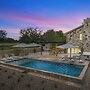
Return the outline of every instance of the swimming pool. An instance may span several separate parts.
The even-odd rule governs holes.
[[[40,60],[28,59],[21,59],[23,60],[18,60],[10,62],[8,63],[13,64],[26,67],[30,68],[34,68],[35,69],[47,71],[59,74],[69,75],[70,76],[79,77],[79,76],[82,71],[84,67],[84,65],[75,65],[64,63],[58,62],[44,61]]]

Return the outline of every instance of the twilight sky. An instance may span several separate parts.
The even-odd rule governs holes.
[[[90,0],[0,0],[0,29],[6,30],[8,32],[8,36],[11,37],[16,38],[17,40],[19,33],[20,29],[26,28],[31,26],[36,27],[36,26],[41,28],[44,31],[48,29],[52,29],[52,28],[56,30],[63,30],[65,32],[70,30],[82,24],[84,18],[90,17]]]

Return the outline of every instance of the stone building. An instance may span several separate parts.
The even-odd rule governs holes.
[[[76,52],[79,53],[80,51],[80,47],[84,47],[83,48],[84,52],[90,52],[90,18],[86,18],[88,19],[84,19],[84,21],[82,25],[66,33],[67,40],[67,44],[68,43],[79,46],[79,48],[78,48],[75,50],[72,49],[72,52]],[[69,53],[69,50],[68,51]]]

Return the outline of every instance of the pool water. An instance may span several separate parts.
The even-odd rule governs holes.
[[[79,76],[81,72],[84,67],[83,65],[75,65],[69,64],[58,62],[43,61],[39,60],[27,59],[23,59],[25,60],[24,61],[29,60],[29,62],[25,63],[27,62],[23,63],[23,62],[23,60],[21,60],[10,62],[8,63],[15,64],[21,66],[33,68],[46,71],[53,72],[59,74],[63,74],[72,76],[79,77]],[[21,61],[22,63],[20,63]]]

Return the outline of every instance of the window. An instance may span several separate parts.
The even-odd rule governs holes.
[[[82,34],[80,34],[80,40],[84,39],[83,38]]]

